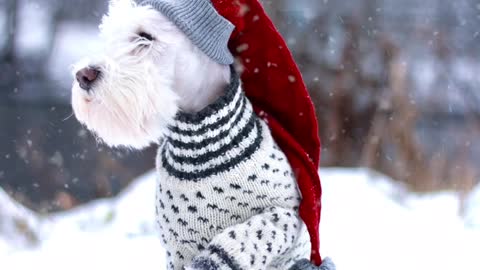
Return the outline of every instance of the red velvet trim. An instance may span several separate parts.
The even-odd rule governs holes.
[[[321,261],[319,250],[319,232],[321,187],[317,170],[320,158],[320,143],[316,116],[313,105],[299,70],[285,42],[262,7],[258,0],[210,0],[221,15],[234,24],[236,28],[231,37],[229,46],[231,51],[243,67],[241,76],[244,90],[259,115],[267,120],[273,136],[286,155],[296,174],[299,187],[303,198],[300,207],[299,212],[307,227],[310,234],[312,245],[312,262],[320,266]]]

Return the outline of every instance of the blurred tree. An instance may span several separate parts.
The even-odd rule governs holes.
[[[69,98],[70,89],[60,86],[70,84],[70,77],[68,83],[62,84],[52,78],[48,64],[53,57],[58,57],[57,44],[64,39],[59,30],[67,24],[78,23],[77,32],[90,27],[97,27],[100,17],[105,11],[107,1],[84,0],[54,0],[50,1],[28,0],[0,0],[0,14],[7,14],[6,23],[0,25],[2,32],[8,33],[0,43],[0,184],[17,199],[29,207],[42,211],[49,211],[67,209],[85,201],[100,197],[111,196],[117,193],[135,177],[153,167],[155,150],[151,149],[141,153],[133,153],[105,149],[73,118]]]
[[[3,38],[4,38],[3,46],[0,47],[0,70],[3,70],[0,73],[0,99],[4,99],[6,96],[7,88],[3,86],[11,84],[14,77],[14,70],[16,70],[15,42],[17,33],[16,29],[18,17],[18,2],[15,0],[4,0],[2,9],[6,17],[5,23],[2,30],[3,33],[6,33]]]
[[[472,77],[466,78],[465,71],[479,68],[471,59],[478,59],[479,42],[474,42],[478,35],[479,4],[473,0],[451,1],[445,0],[405,1],[385,0],[338,1],[281,1],[263,1],[293,51],[315,103],[319,117],[320,131],[323,143],[322,162],[323,166],[369,166],[408,183],[417,190],[426,190],[472,186],[473,168],[464,170],[468,175],[454,168],[472,166],[464,159],[456,163],[457,150],[462,149],[462,156],[471,156],[476,149],[461,147],[464,140],[480,134],[469,129],[473,120],[468,120],[477,110],[480,99],[477,89],[479,82]],[[445,138],[451,119],[455,119],[457,136]],[[433,129],[429,123],[433,118],[437,124]]]

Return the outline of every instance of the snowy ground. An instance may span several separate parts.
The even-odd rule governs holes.
[[[402,270],[449,269],[480,270],[477,247],[480,242],[480,188],[467,201],[465,219],[458,216],[460,206],[456,194],[444,193],[422,196],[409,193],[402,187],[386,177],[364,169],[323,169],[321,174],[324,188],[322,225],[321,229],[322,245],[322,254],[333,258],[339,270],[367,269],[372,270]],[[155,234],[154,217],[154,174],[148,173],[115,199],[98,201],[66,213],[49,217],[47,221],[48,229],[43,244],[36,248],[26,250],[7,246],[0,238],[0,261],[1,269],[17,270],[44,269],[58,270],[63,269],[133,269],[152,270],[164,269],[164,253]]]

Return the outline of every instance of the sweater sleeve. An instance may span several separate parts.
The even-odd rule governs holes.
[[[259,269],[264,269],[276,258],[285,254],[297,245],[298,240],[301,228],[303,224],[295,211],[275,207],[271,207],[269,210],[259,214],[242,223],[229,227],[213,239],[206,249],[193,259],[192,264],[185,269],[190,270],[218,270]]]

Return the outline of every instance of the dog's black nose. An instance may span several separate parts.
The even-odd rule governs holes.
[[[93,83],[98,79],[100,72],[98,68],[92,67],[87,67],[80,70],[76,73],[76,79],[78,82],[80,87],[84,90],[89,91],[91,88]]]

